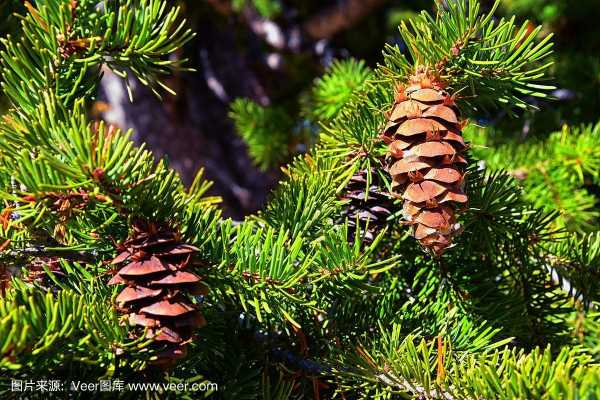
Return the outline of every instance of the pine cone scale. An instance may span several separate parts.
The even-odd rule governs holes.
[[[186,284],[194,283],[202,281],[200,277],[192,273],[181,271],[177,271],[177,272],[167,275],[162,278],[158,280],[154,280],[150,282],[151,285],[162,286],[166,286]]]
[[[424,114],[423,112],[423,117],[435,118],[439,120],[443,123],[458,124],[459,120],[455,111],[448,107],[443,105],[435,105],[428,108],[426,108]]]
[[[162,292],[161,288],[155,290],[141,286],[136,286],[134,287],[127,287],[117,296],[116,301],[119,304],[123,304],[155,297],[159,296]]]

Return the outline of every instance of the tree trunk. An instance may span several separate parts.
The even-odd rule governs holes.
[[[131,81],[134,103],[129,102],[125,82],[108,70],[102,81],[100,98],[110,106],[102,118],[125,129],[133,128],[136,143],[145,142],[157,157],[167,157],[171,166],[180,172],[185,182],[189,184],[199,168],[204,167],[206,177],[215,182],[210,194],[222,196],[225,215],[238,219],[261,208],[268,192],[277,181],[278,172],[262,173],[252,165],[243,142],[236,134],[232,123],[228,116],[229,102],[237,97],[248,97],[262,104],[268,102],[265,92],[252,71],[245,56],[236,51],[233,33],[202,22],[197,28],[199,40],[193,42],[198,72],[180,74],[171,78],[167,84],[178,92],[177,98],[164,93],[162,102],[137,81]]]

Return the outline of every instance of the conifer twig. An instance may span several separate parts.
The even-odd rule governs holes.
[[[0,259],[4,258],[11,259],[27,257],[56,257],[73,261],[94,262],[98,260],[99,256],[98,251],[94,250],[89,252],[56,248],[49,248],[42,246],[31,246],[26,248],[13,249],[9,251],[0,252]]]

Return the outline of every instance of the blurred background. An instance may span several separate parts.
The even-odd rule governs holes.
[[[295,155],[305,152],[316,141],[321,123],[333,117],[337,111],[318,101],[334,88],[336,96],[344,96],[361,85],[381,59],[381,51],[386,43],[404,47],[397,29],[399,24],[422,10],[434,11],[434,0],[178,0],[197,37],[176,58],[189,59],[187,65],[196,71],[182,71],[166,81],[178,96],[164,93],[161,101],[139,82],[128,82],[134,102],[129,101],[128,89],[121,79],[106,71],[96,101],[90,111],[92,118],[103,118],[123,128],[133,128],[136,142],[145,142],[157,155],[167,157],[171,165],[182,173],[186,182],[190,182],[198,168],[204,167],[208,178],[215,182],[211,193],[222,197],[225,214],[238,219],[261,208],[282,175],[280,167]],[[600,103],[600,0],[503,0],[497,15],[524,21],[543,25],[542,35],[554,34],[556,43],[553,100],[539,101],[540,111],[519,112],[516,119],[504,111],[481,116],[469,133],[477,157],[503,167],[503,157],[510,157],[514,146],[544,143],[552,132],[559,131],[567,124],[574,127],[598,123]],[[0,0],[0,34],[18,34],[18,20],[13,13],[25,13],[21,0]],[[583,204],[570,205],[577,213],[582,207],[590,209],[584,218],[596,218],[597,186],[589,185]],[[348,80],[319,86],[320,76],[332,69],[352,69]],[[525,179],[528,172],[513,164],[507,166],[517,178]],[[258,158],[253,156],[252,148],[269,149]],[[482,0],[482,6],[489,9],[494,1]]]

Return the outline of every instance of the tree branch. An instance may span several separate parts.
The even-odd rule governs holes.
[[[384,4],[386,0],[343,0],[332,6],[309,18],[303,25],[303,29],[311,39],[315,40],[328,39],[336,34],[353,26],[376,9]]]
[[[91,263],[96,262],[99,258],[98,250],[93,250],[88,252],[68,249],[54,248],[47,248],[43,246],[32,246],[30,247],[13,249],[8,251],[4,251],[0,256],[0,260],[5,259],[13,260],[18,258],[27,257],[46,257],[50,258],[54,257],[74,261]]]
[[[289,50],[297,52],[303,44],[330,38],[336,34],[353,26],[385,3],[388,0],[340,0],[336,4],[321,11],[309,17],[300,27],[295,25],[288,27],[284,27],[259,15],[252,7],[246,7],[242,13],[242,17],[252,32],[265,41],[269,45],[278,50]],[[210,5],[218,12],[223,15],[229,15],[234,12],[228,0],[207,0]]]

